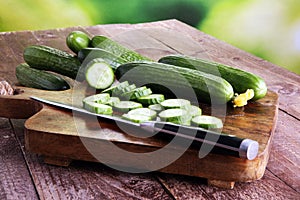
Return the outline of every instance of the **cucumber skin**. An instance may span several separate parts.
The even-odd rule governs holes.
[[[122,58],[123,59],[127,62],[138,61],[151,61],[151,59],[143,56],[134,51],[123,46],[112,40],[111,39],[101,35],[97,35],[99,36],[94,36],[91,40],[91,46],[95,48],[98,48],[103,49],[110,52],[115,55]]]
[[[66,43],[69,48],[75,53],[77,54],[81,49],[86,48],[88,47],[90,43],[90,39],[88,35],[85,33],[81,31],[73,31],[69,33],[69,34],[66,38]]]
[[[16,67],[16,76],[20,84],[26,87],[29,87],[38,89],[49,90],[66,90],[70,88],[69,84],[63,79],[60,77],[54,74],[44,71],[32,68],[28,65],[24,63],[22,63]]]
[[[229,82],[232,86],[235,92],[240,94],[246,92],[247,89],[254,89],[254,97],[251,99],[255,101],[262,98],[266,95],[267,91],[267,87],[265,81],[260,77],[252,73],[247,72],[240,69],[235,68],[219,63],[191,57],[182,55],[171,55],[160,58],[158,62],[174,65],[181,67],[193,69],[201,71],[206,73],[210,73],[215,75],[220,76]]]
[[[113,70],[115,70],[119,65],[127,63],[124,59],[115,55],[110,52],[103,49],[97,48],[92,48],[88,47],[90,48],[85,48],[80,50],[78,53],[78,58],[80,62],[84,63],[88,63],[92,60],[96,58],[101,58],[106,61],[106,62],[112,66]]]
[[[145,84],[152,89],[154,93],[161,93],[167,96],[172,96],[169,91],[164,88],[174,88],[182,93],[180,97],[175,98],[184,98],[188,99],[193,98],[189,95],[185,96],[184,91],[188,90],[192,87],[197,97],[198,101],[208,103],[212,103],[211,94],[214,100],[213,103],[224,104],[231,100],[234,94],[232,86],[225,80],[219,77],[209,74],[201,72],[196,70],[179,67],[162,63],[152,62],[135,62],[124,64],[119,66],[115,72],[116,78],[120,80],[124,76],[127,80],[139,85]],[[178,79],[178,75],[184,76],[184,80]],[[150,84],[155,82],[154,80],[161,85]],[[210,91],[214,91],[210,94],[207,85],[209,85]],[[195,99],[190,99],[193,101]],[[130,73],[126,73],[130,71]],[[138,70],[131,70],[136,69]]]
[[[63,51],[48,46],[40,45],[33,45],[25,48],[23,55],[25,62],[31,67],[38,69],[50,71],[55,72],[60,74],[74,79],[77,77],[77,80],[81,81],[84,80],[84,73],[78,73],[80,71],[81,64],[79,60],[74,56],[73,55]]]

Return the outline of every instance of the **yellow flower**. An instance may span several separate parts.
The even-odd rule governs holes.
[[[246,92],[236,96],[233,100],[232,102],[234,107],[241,107],[247,105],[247,101],[253,98],[254,97],[254,93],[253,89],[248,89]]]

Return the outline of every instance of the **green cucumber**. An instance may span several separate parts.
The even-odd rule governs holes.
[[[81,80],[80,81],[84,80],[84,73],[78,73],[80,69],[81,65],[80,61],[74,56],[73,55],[63,51],[48,46],[38,45],[33,45],[25,48],[23,55],[25,62],[31,67],[38,69],[55,72],[65,76],[75,79],[77,76],[77,80]]]
[[[72,31],[71,34],[70,32],[66,38],[66,43],[69,48],[75,53],[77,54],[81,49],[86,48],[89,46],[90,40],[89,36],[85,33],[81,31]]]
[[[190,114],[184,109],[178,108],[174,108],[172,109],[168,109],[161,112],[158,115],[162,121],[170,122],[183,125],[190,125],[191,118],[192,118]]]
[[[113,84],[114,80],[114,73],[110,65],[106,63],[103,59],[97,58],[95,59],[94,59],[89,63],[87,64],[86,69],[85,75],[87,83],[92,87],[96,89],[106,89],[110,87]]]
[[[127,120],[129,120],[136,123],[140,123],[148,121],[152,120],[151,119],[149,116],[143,115],[137,115],[123,114],[122,117],[123,118]]]
[[[146,116],[150,118],[151,120],[155,118],[157,114],[156,112],[148,108],[138,108],[136,109],[130,110],[127,114],[130,116],[134,115],[139,116]]]
[[[115,104],[114,107],[115,110],[119,112],[128,112],[129,110],[138,109],[136,108],[141,108],[143,107],[142,104],[132,101],[120,101],[120,102]]]
[[[95,102],[87,101],[89,102],[85,102],[84,107],[84,109],[89,110],[87,111],[95,113],[99,114],[112,115],[113,111],[112,107],[108,105],[100,104]]]
[[[16,67],[16,76],[19,83],[24,86],[38,89],[49,90],[65,90],[70,88],[69,84],[62,78],[52,73],[41,70],[36,69],[29,67],[26,63],[22,63]]]
[[[100,35],[96,36],[94,36],[91,41],[91,46],[95,48],[98,48],[103,49],[110,52],[115,55],[123,59],[127,62],[138,61],[150,61],[152,60],[139,54],[138,53],[123,46],[107,37]]]
[[[121,97],[125,94],[132,91],[136,89],[136,85],[135,84],[131,84],[127,86],[119,89],[118,90],[114,90],[112,94],[112,96],[116,96]]]
[[[213,116],[201,115],[202,116],[197,116],[193,118],[192,119],[192,125],[203,128],[208,129],[219,129],[223,128],[223,124],[222,120],[218,118]]]
[[[151,104],[153,105],[149,105],[148,108],[157,112],[160,112],[164,110],[164,108],[159,104]]]
[[[202,109],[197,106],[191,105],[189,106],[188,106],[186,110],[187,110],[192,117],[198,116],[202,115]]]
[[[87,102],[93,102],[101,104],[106,104],[110,99],[110,95],[107,93],[99,93],[101,94],[97,94],[86,97],[82,100],[83,102],[84,105]]]
[[[83,62],[87,63],[93,59],[96,58],[100,58],[104,59],[107,63],[111,65],[114,71],[119,65],[126,63],[127,63],[125,60],[118,56],[117,56],[110,52],[103,49],[97,48],[83,48],[85,49],[81,49],[78,53],[78,58],[83,64]]]
[[[138,85],[143,85],[147,84],[155,93],[161,93],[168,96],[172,96],[172,94],[168,88],[171,88],[179,92],[180,98],[190,99],[194,101],[193,94],[197,95],[198,101],[209,103],[224,104],[231,100],[234,94],[232,86],[223,78],[195,70],[162,63],[150,62],[133,62],[125,64],[119,66],[115,72],[116,78],[119,80],[128,80]],[[192,92],[186,92],[187,91],[194,91]]]
[[[138,96],[142,95],[145,90],[148,90],[149,89],[145,86],[141,87],[135,88],[132,90],[130,90],[121,94],[120,97],[124,99],[131,100],[133,100],[137,98],[137,96]],[[148,92],[146,91],[146,93],[149,93],[149,90]]]
[[[161,102],[160,105],[162,105],[165,109],[176,108],[186,108],[190,106],[191,105],[190,101],[189,101],[185,99],[168,99],[166,100]]]
[[[265,81],[260,77],[252,73],[243,70],[219,63],[197,58],[190,57],[182,55],[172,55],[170,56],[162,57],[158,62],[174,65],[181,67],[193,69],[201,71],[207,73],[213,74],[217,76],[220,76],[229,82],[232,86],[235,92],[240,94],[246,92],[247,89],[254,89],[254,96],[252,100],[257,100],[264,97],[267,92],[267,87]]]
[[[102,91],[102,93],[108,93],[112,96],[115,93],[122,93],[123,88],[127,87],[129,86],[129,82],[128,81],[124,81],[124,82],[119,83],[108,88]]]
[[[110,97],[108,101],[103,104],[106,104],[112,106],[113,106],[121,101],[120,100],[118,97]]]
[[[144,96],[137,99],[137,101],[143,104],[143,105],[147,105],[158,104],[164,101],[165,99],[164,95],[162,94],[149,94],[151,95]]]

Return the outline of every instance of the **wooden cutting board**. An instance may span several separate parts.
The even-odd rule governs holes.
[[[116,160],[122,160],[119,154],[114,154],[108,141],[125,151],[143,154],[160,150],[169,142],[157,137],[141,138],[125,133],[115,124],[98,121],[91,117],[75,114],[69,111],[45,105],[29,99],[30,95],[67,103],[74,101],[73,89],[62,91],[47,91],[28,88],[18,86],[10,67],[7,78],[14,81],[16,87],[24,92],[15,96],[0,96],[0,116],[10,118],[27,118],[25,125],[25,146],[28,151],[42,155],[46,163],[66,166],[73,160],[79,160],[97,162],[101,162],[105,164],[116,164]],[[278,95],[268,90],[267,96],[259,101],[250,103],[243,108],[233,108],[229,106],[226,109],[226,117],[224,117],[224,132],[235,135],[239,137],[252,139],[258,141],[260,146],[258,157],[251,161],[238,158],[210,153],[201,159],[198,155],[199,148],[192,147],[187,150],[173,162],[157,171],[192,176],[207,178],[209,183],[225,187],[233,187],[234,182],[240,182],[253,181],[259,179],[263,176],[269,157],[271,149],[271,144],[277,117]],[[134,26],[128,25],[124,26],[120,25],[88,27],[84,29],[92,35],[103,34],[114,38],[119,42],[155,60],[165,55],[178,52],[203,58],[203,52],[207,52],[205,45],[199,47],[195,45],[199,41],[192,37],[185,37],[185,43],[176,42],[180,31],[174,26],[167,27],[160,26],[164,23],[150,23]],[[11,47],[11,53],[20,54],[26,45],[39,43],[67,50],[62,40],[71,30],[83,28],[70,28],[58,30],[34,32],[29,32],[34,38],[36,34],[46,34],[52,37],[46,37],[44,41],[34,41],[22,39],[26,32],[14,33],[22,44]],[[117,162],[121,166],[125,166],[129,163],[134,163],[139,168],[146,168],[144,160],[128,156],[127,163]],[[96,154],[87,147],[90,145],[106,150],[105,155],[110,155],[104,160],[99,160]],[[201,104],[204,114],[210,114],[211,107]],[[21,57],[12,63],[6,63],[15,66],[23,61]],[[2,55],[0,62],[5,64],[7,60]],[[169,33],[172,28],[178,34]],[[87,91],[82,89],[81,93],[86,95]],[[0,43],[1,47],[6,48],[5,44]],[[209,56],[213,58],[212,50]],[[187,30],[182,29],[182,34]],[[196,34],[191,31],[191,35]]]

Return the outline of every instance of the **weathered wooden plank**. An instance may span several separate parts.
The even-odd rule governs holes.
[[[0,161],[0,199],[38,199],[30,174],[27,168],[26,163],[22,154],[19,144],[16,139],[12,128],[9,123],[9,119],[0,118]]]
[[[300,149],[300,121],[281,111],[279,112],[279,116],[276,131],[273,142],[272,147],[272,151],[267,169],[269,170],[279,178],[297,191],[298,191],[300,197],[300,153],[299,155]]]
[[[68,168],[49,165],[44,163],[43,158],[25,151],[25,156],[37,190],[40,199],[137,199],[166,199],[164,200],[172,199],[161,186],[159,182],[154,178],[152,174],[128,174],[111,169],[101,164],[85,162],[73,162]],[[24,133],[23,120],[13,120],[13,124],[19,140],[22,145],[24,145]]]

